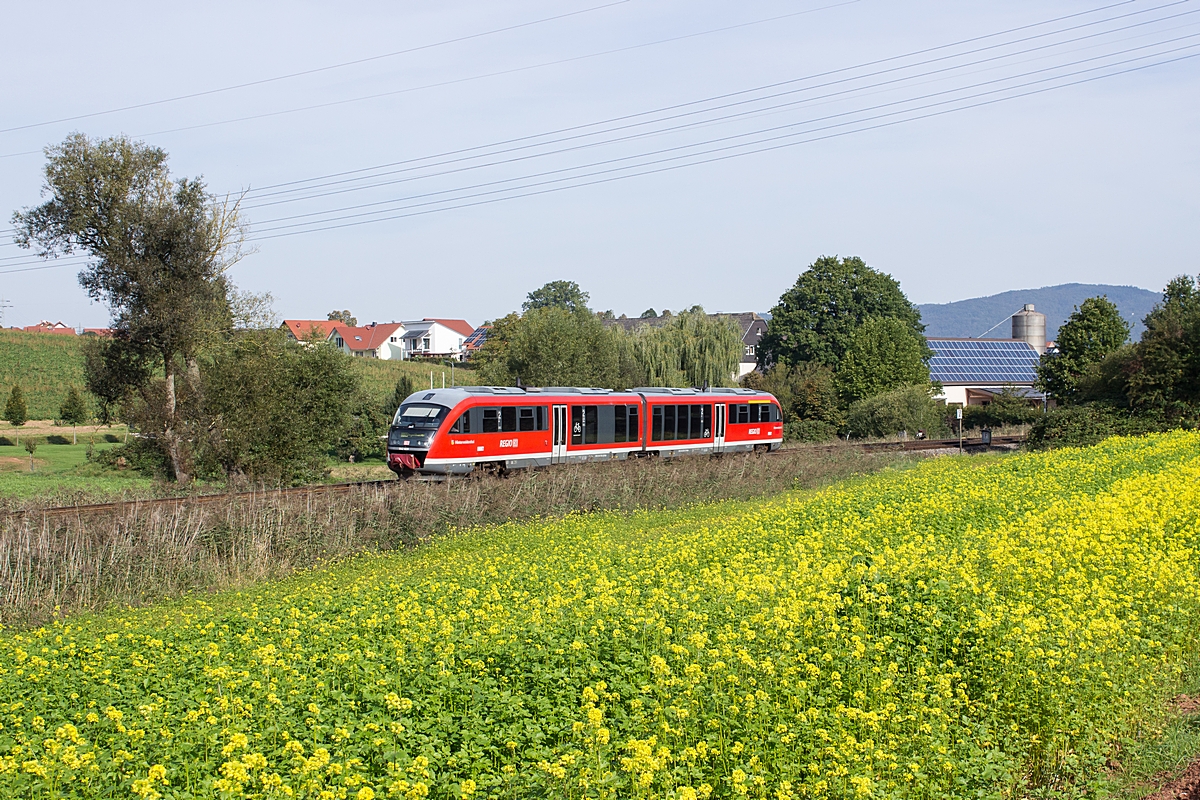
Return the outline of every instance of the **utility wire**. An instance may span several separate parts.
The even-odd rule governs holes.
[[[616,0],[599,5],[490,30],[376,55],[237,84],[94,112],[0,129],[0,134],[100,116],[159,105],[262,85],[343,68],[503,33],[626,4],[632,0]]]
[[[492,198],[433,209],[427,209],[370,220],[363,220],[250,237],[251,242],[364,225],[379,222],[431,214],[451,210],[492,204],[520,198],[551,193],[621,180],[628,178],[676,170],[686,167],[709,163],[821,141],[949,114],[1078,85],[1195,58],[1200,54],[1191,54],[1083,79],[1065,84],[1033,90],[1016,95],[988,100],[962,107],[937,111],[915,117],[885,122],[857,129],[832,133],[804,140],[784,143],[738,153],[727,154],[699,161],[656,168],[638,173],[606,177],[578,184],[548,188],[497,198]]]
[[[400,89],[287,109],[137,134],[133,138],[148,137],[199,129],[322,109],[470,82],[606,56],[767,23],[858,3],[863,0],[847,0],[841,2],[805,10],[667,38],[560,59]]]
[[[1132,4],[1138,0],[1122,0],[1101,7],[1024,25],[997,32],[964,39],[953,42],[811,75],[762,85],[755,87],[608,119],[500,141],[489,144],[449,151],[414,159],[408,159],[258,187],[248,190],[253,194],[272,189],[368,172],[430,159],[439,158],[559,134],[689,107],[776,88],[782,86],[871,67],[991,39]],[[1124,15],[1120,15],[1088,24],[1097,24],[1187,3],[1192,0],[1176,0],[1172,2]],[[1059,30],[1045,35],[1070,31],[1073,27]]]
[[[808,98],[682,124],[626,136],[622,136],[500,160],[402,178],[263,202],[250,202],[243,207],[247,210],[359,191],[455,173],[511,163],[677,131],[697,128],[845,95],[862,93],[868,90],[1011,58],[1042,50],[1055,48],[1087,39],[1113,34],[1167,19],[1199,13],[1199,9],[1160,19],[1004,54]],[[315,189],[464,162],[566,142],[718,111],[836,85],[849,81],[907,70],[920,64],[907,67],[893,68],[855,78],[844,79],[709,108],[680,113],[672,116],[629,124],[590,133],[585,133],[486,153],[404,168],[367,176],[258,195],[261,198],[298,193]],[[974,51],[960,55],[972,55]]]
[[[1198,57],[1200,53],[1192,53],[1067,82],[1000,97],[995,97],[970,104],[930,111],[925,114],[889,120],[847,130],[833,131],[801,140],[777,141],[815,132],[811,131],[775,137],[775,141],[769,140],[715,149],[706,153],[690,154],[690,157],[709,155],[713,157],[666,165],[667,158],[655,164],[637,165],[652,167],[641,172],[606,176],[566,186],[554,186],[501,197],[492,197],[433,208],[426,208],[369,220],[358,220],[329,225],[321,223],[297,230],[263,231],[266,235],[251,236],[248,241],[252,242],[358,226],[391,220],[427,215],[452,210],[493,204],[521,198],[552,193],[654,174],[822,141],[932,118],[1089,83]],[[1006,87],[970,97],[944,101],[921,108],[887,113],[873,118],[830,126],[837,127],[879,120],[896,115],[975,98],[1023,87]],[[0,275],[66,266],[62,264],[50,264],[45,266],[0,271]],[[1030,86],[1071,76],[1056,76],[1024,84]],[[728,150],[766,144],[758,148],[717,154],[721,150]],[[1107,65],[1074,73],[1080,74],[1114,66]]]
[[[825,116],[688,144],[581,165],[572,166],[526,176],[521,176],[415,196],[423,197],[473,189],[575,171],[593,167],[647,158],[725,141],[729,141],[831,120],[947,95],[1045,73],[1106,59],[1168,44],[1198,38],[1200,33],[1184,36],[1070,62],[1057,64],[1023,73],[1005,76],[966,86],[956,87],[915,97],[905,98],[865,108],[860,108]],[[263,225],[291,219],[306,218],[362,208],[405,202],[409,197],[299,214],[266,220]],[[507,163],[513,163],[523,159],[509,159]],[[1152,54],[1143,58],[1161,54]],[[1102,65],[1099,69],[1110,65]]]

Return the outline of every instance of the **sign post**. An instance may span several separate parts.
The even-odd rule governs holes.
[[[963,409],[960,407],[956,409],[956,415],[958,431],[960,455],[963,451]]]

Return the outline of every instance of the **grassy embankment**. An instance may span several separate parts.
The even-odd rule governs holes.
[[[364,557],[253,590],[88,618],[0,638],[0,786],[11,795],[271,796],[420,797],[931,797],[1095,796],[1141,736],[1167,721],[1169,697],[1195,681],[1200,660],[1200,435],[1180,433],[1000,459],[950,458],[762,502],[727,502],[672,511],[610,512],[466,531],[411,553]]]

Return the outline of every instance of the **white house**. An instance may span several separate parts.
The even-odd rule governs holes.
[[[427,319],[422,320],[372,324],[355,327],[333,322],[326,338],[340,349],[354,356],[390,360],[400,360],[414,357],[448,358],[462,359],[464,343],[475,329],[463,319]]]
[[[394,323],[374,324],[356,327],[338,323],[333,326],[327,340],[352,356],[390,360],[403,358],[400,336],[404,333],[402,323]]]
[[[462,359],[465,342],[476,329],[464,320],[455,319],[427,318],[419,321],[405,321],[401,323],[404,329],[401,337],[402,349],[401,358],[420,357],[433,357]]]

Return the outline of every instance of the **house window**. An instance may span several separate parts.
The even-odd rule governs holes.
[[[430,337],[426,337],[422,339],[422,349],[426,350],[430,350]]]
[[[746,345],[744,349],[745,349],[745,355],[750,356],[754,355],[755,349],[754,345]]]

